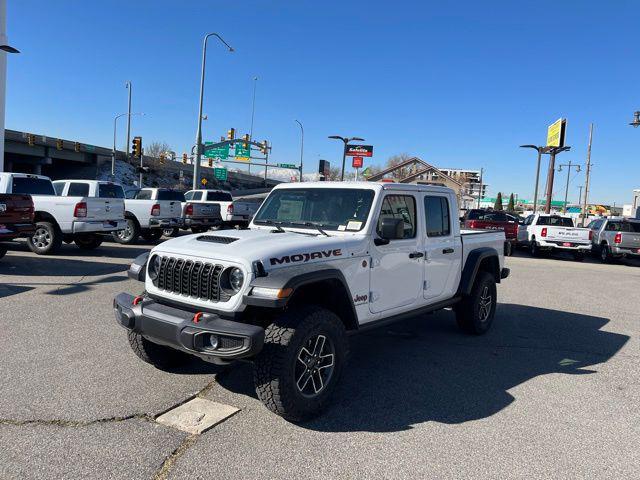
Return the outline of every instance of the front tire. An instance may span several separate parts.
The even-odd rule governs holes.
[[[497,293],[496,284],[494,276],[487,272],[479,272],[471,292],[470,296],[465,296],[455,309],[457,325],[464,331],[471,334],[480,335],[486,333],[490,328],[495,314],[497,299]]]
[[[78,234],[74,239],[75,244],[82,250],[92,250],[97,248],[101,245],[103,240],[100,236],[92,234]]]
[[[56,225],[50,222],[36,222],[36,229],[33,235],[26,240],[31,251],[39,255],[47,255],[56,253],[62,245],[63,237],[62,233]]]
[[[339,318],[332,312],[323,308],[310,306],[294,308],[286,312],[267,327],[265,334],[265,343],[262,351],[256,358],[254,364],[254,382],[257,395],[269,410],[291,421],[300,421],[319,414],[325,406],[335,389],[348,355],[348,342],[344,326]]]
[[[140,234],[140,227],[136,219],[130,216],[125,216],[125,229],[113,233],[113,238],[115,242],[122,244],[132,244],[136,243]]]
[[[169,370],[183,365],[188,359],[187,354],[169,347],[154,343],[137,333],[132,331],[128,331],[128,341],[134,353],[143,361],[152,365],[161,370]]]

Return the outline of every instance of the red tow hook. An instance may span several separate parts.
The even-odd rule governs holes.
[[[202,313],[204,312],[198,312],[194,315],[193,320],[194,323],[199,323],[199,322],[204,314]]]
[[[138,305],[138,304],[144,300],[144,297],[140,296],[136,296],[133,301],[132,304],[134,306]]]

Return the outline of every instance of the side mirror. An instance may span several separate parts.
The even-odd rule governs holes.
[[[404,237],[404,222],[402,219],[394,218],[383,218],[380,223],[380,229],[379,234],[381,238],[384,242],[383,244],[389,243],[390,240],[400,239]]]

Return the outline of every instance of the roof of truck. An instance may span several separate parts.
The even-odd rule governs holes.
[[[362,189],[372,189],[378,191],[388,190],[395,191],[408,191],[417,192],[424,191],[448,193],[453,191],[449,188],[441,186],[423,184],[415,184],[395,183],[383,182],[353,181],[342,182],[336,181],[319,181],[315,182],[298,182],[278,184],[274,189],[289,189],[312,188],[333,188]]]

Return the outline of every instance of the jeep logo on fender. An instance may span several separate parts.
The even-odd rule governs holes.
[[[319,251],[307,253],[288,255],[278,258],[274,257],[270,259],[270,264],[273,265],[287,263],[302,262],[306,262],[312,259],[318,259],[327,258],[333,256],[342,256],[341,249],[332,249],[334,250]]]

